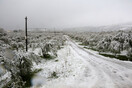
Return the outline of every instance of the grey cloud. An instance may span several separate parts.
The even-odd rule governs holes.
[[[28,23],[30,28],[39,28],[43,27],[48,28],[57,28],[76,27],[87,26],[91,26],[108,25],[121,23],[130,22],[132,21],[132,1],[130,0],[1,0],[0,3],[0,27],[2,27],[8,29],[15,29],[24,28],[24,17],[27,16],[28,16]]]

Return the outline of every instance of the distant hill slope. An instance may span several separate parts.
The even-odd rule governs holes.
[[[94,32],[107,31],[112,31],[125,30],[132,30],[132,23],[128,23],[124,24],[112,25],[104,26],[100,26],[96,27],[92,26],[82,27],[71,28],[65,29],[68,31],[77,31],[82,32],[86,31],[90,32]]]

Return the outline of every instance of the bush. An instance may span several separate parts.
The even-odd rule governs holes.
[[[53,45],[49,43],[46,43],[48,44],[44,44],[46,45],[42,48],[43,58],[49,59],[53,59],[52,58],[57,56],[56,52],[58,51],[54,48],[57,48],[54,46],[53,48]]]
[[[0,38],[2,36],[6,36],[7,35],[6,31],[2,28],[0,28]]]
[[[8,53],[11,53],[12,56],[9,57],[13,57],[12,58],[8,58],[9,56],[5,56],[4,59],[4,66],[6,70],[10,71],[11,75],[11,80],[9,84],[7,86],[10,88],[25,88],[26,85],[30,84],[29,82],[29,78],[26,78],[30,75],[31,75],[32,70],[31,72],[31,70],[32,62],[24,56],[21,55],[20,57],[19,53],[17,56],[17,53],[13,53],[11,49]]]
[[[115,56],[115,55],[110,55],[110,54],[102,54],[100,53],[100,55],[106,56],[105,57],[116,58],[120,60],[124,60],[127,61],[130,60],[127,56],[124,55],[117,55]],[[131,58],[132,58],[132,57]],[[132,59],[131,60],[132,60]]]
[[[7,37],[5,36],[4,36],[0,38],[0,40],[4,41],[5,44],[9,44],[9,41]]]
[[[58,78],[57,74],[54,70],[52,74],[51,72],[51,76],[48,78]]]

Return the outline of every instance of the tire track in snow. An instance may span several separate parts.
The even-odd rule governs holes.
[[[79,53],[77,54],[81,56],[80,57],[85,61],[83,62],[87,62],[87,64],[89,64],[86,69],[84,73],[85,74],[84,79],[86,79],[90,81],[95,83],[93,84],[92,85],[93,86],[87,88],[115,88],[113,87],[114,85],[112,81],[108,75],[100,68],[98,68],[98,66],[92,59],[94,58],[88,57],[88,56],[86,52],[80,50],[79,51],[77,47],[71,44],[70,44],[74,51],[75,49],[76,53]],[[88,76],[90,72],[90,71],[87,70],[87,68],[92,69],[90,70],[94,72],[94,75],[93,73],[89,75],[92,76],[87,78],[89,79],[87,79],[86,73]],[[86,83],[89,85],[90,85],[92,84],[88,82]],[[92,80],[93,78],[97,80]]]
[[[91,74],[98,79],[94,84],[94,86],[90,88],[132,88],[132,81],[131,83],[132,78],[131,73],[132,75],[132,71],[131,69],[132,63],[127,63],[122,61],[116,60],[118,61],[113,60],[113,61],[108,59],[102,58],[104,57],[94,55],[93,53],[89,52],[75,44],[71,39],[68,39],[70,38],[66,36],[67,40],[69,41],[69,45],[74,49],[72,50],[75,50],[77,54],[81,56],[84,61],[88,62],[89,66],[88,67],[91,68],[95,75]],[[87,73],[87,67],[86,70],[84,73],[86,78],[86,73],[88,76],[89,72],[89,70]]]

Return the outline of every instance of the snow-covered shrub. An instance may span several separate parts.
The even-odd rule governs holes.
[[[121,54],[124,55],[124,53],[122,52],[126,51],[130,52],[130,50],[128,49],[132,48],[132,32],[128,31],[113,31],[109,32],[75,32],[67,33],[70,37],[80,41],[84,45],[91,49],[96,50],[103,53],[110,53],[114,55],[119,54],[117,55]],[[126,54],[125,54],[126,56],[128,55]]]
[[[3,65],[5,69],[11,73],[11,79],[10,84],[7,85],[12,88],[16,88],[20,87],[18,88],[23,88],[23,85],[24,87],[27,80],[25,80],[25,77],[27,77],[27,75],[31,73],[31,70],[32,62],[27,58],[26,57],[24,54],[20,54],[14,51],[10,50],[6,50],[6,52],[4,52],[3,61],[4,62]]]
[[[49,58],[56,57],[57,56],[57,52],[55,48],[54,49],[53,44],[49,43],[45,44],[45,45],[42,49],[43,57],[45,58]]]
[[[7,36],[2,36],[0,39],[0,40],[4,41],[5,44],[9,44],[9,41]]]
[[[12,42],[14,43],[11,43],[11,46],[13,50],[18,50],[18,46],[16,42]]]
[[[15,50],[24,49],[24,44],[22,42],[18,42],[12,41],[11,44],[10,44],[12,49]]]
[[[132,38],[129,39],[129,44],[132,49]]]
[[[130,60],[132,60],[132,49],[131,47],[128,51],[127,56],[129,59]]]
[[[115,41],[112,41],[109,48],[111,48],[109,50],[116,55],[118,53],[120,53],[120,46],[119,42]]]
[[[29,37],[29,42],[30,40],[29,46],[33,51],[37,51],[35,50],[41,48],[43,54],[42,57],[52,58],[57,56],[57,50],[62,48],[60,47],[63,46],[65,42],[65,39],[61,33],[55,34],[51,32],[44,32],[38,33],[30,32],[31,34]]]
[[[129,42],[125,40],[123,45],[123,49],[126,50],[130,49],[129,48]]]
[[[6,36],[7,35],[6,31],[2,28],[0,28],[0,38],[2,36]]]
[[[57,56],[57,50],[62,48],[60,47],[65,44],[65,39],[61,33],[56,33],[56,36],[54,33],[50,32],[28,32],[28,48],[29,50],[26,54],[25,49],[25,42],[24,35],[22,35],[23,32],[18,31],[16,32],[8,32],[8,35],[4,36],[1,37],[5,39],[4,40],[0,40],[0,52],[3,59],[3,66],[6,70],[6,73],[9,72],[11,77],[9,78],[12,79],[8,81],[6,80],[2,81],[6,84],[3,84],[5,88],[9,88],[7,87],[14,88],[25,88],[25,85],[30,85],[30,81],[31,77],[34,73],[31,69],[32,65],[32,62],[38,64],[40,61],[41,63],[42,58],[39,57],[43,56],[47,55],[46,54],[53,58]],[[5,43],[6,39],[7,39],[9,43],[7,44]],[[38,52],[39,51],[41,52]]]
[[[85,41],[81,43],[84,45],[89,45],[89,41],[85,40]]]
[[[20,48],[24,49],[24,44],[22,42],[18,42],[18,48]]]
[[[28,58],[30,58],[33,63],[34,61],[37,65],[40,61],[41,63],[41,59],[40,56],[37,55],[31,52],[28,56]]]

